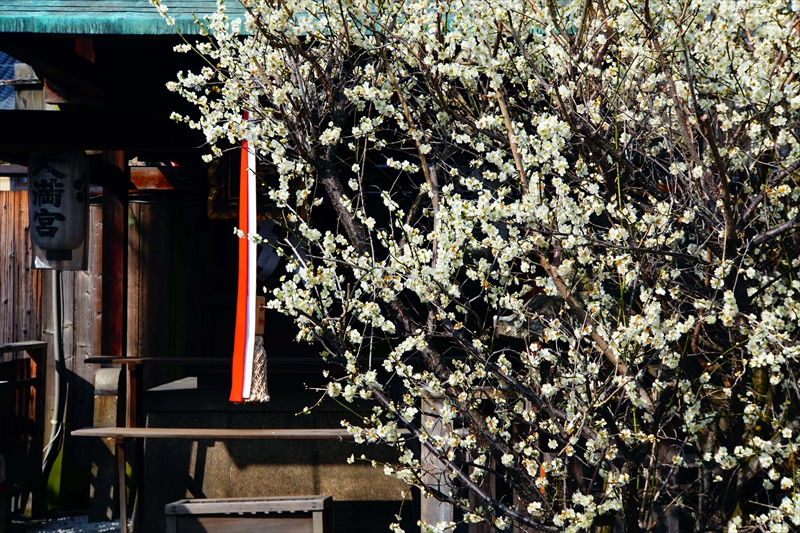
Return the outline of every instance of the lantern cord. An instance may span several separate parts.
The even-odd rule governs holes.
[[[45,457],[42,467],[43,477],[47,480],[61,445],[63,434],[62,427],[66,396],[64,392],[63,382],[65,378],[64,367],[62,300],[63,296],[61,281],[61,270],[53,269],[51,279],[51,291],[53,326],[54,352],[56,377],[54,387],[54,395],[55,401],[53,417],[51,421],[51,431],[50,440],[43,450]]]

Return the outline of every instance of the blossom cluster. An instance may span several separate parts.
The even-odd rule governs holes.
[[[374,408],[345,423],[357,440],[395,446],[399,459],[383,470],[455,506],[454,523],[424,524],[425,531],[446,531],[457,521],[558,531],[590,531],[616,520],[631,532],[671,517],[692,522],[695,530],[736,531],[752,528],[778,532],[800,528],[798,487],[800,312],[800,186],[800,128],[800,3],[762,0],[630,1],[460,0],[346,0],[244,0],[245,20],[230,20],[222,0],[203,21],[208,41],[191,46],[209,61],[200,72],[182,73],[170,87],[198,106],[199,118],[176,117],[204,132],[214,158],[227,145],[246,139],[261,163],[276,169],[268,197],[294,239],[281,245],[287,268],[267,305],[296,319],[300,342],[317,342],[342,371],[332,375],[325,394]],[[400,429],[408,429],[423,453],[415,454]],[[509,489],[501,496],[492,485],[500,478]]]

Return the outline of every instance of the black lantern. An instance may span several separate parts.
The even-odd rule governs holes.
[[[29,224],[33,247],[33,268],[73,270],[86,269],[88,213],[89,165],[84,151],[61,151],[44,154],[30,154],[28,164],[29,206]]]

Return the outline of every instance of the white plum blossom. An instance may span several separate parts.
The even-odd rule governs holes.
[[[277,243],[287,268],[270,289],[269,309],[294,317],[298,342],[317,342],[327,360],[342,366],[321,393],[353,405],[356,416],[343,422],[357,441],[393,445],[399,459],[383,471],[454,505],[453,521],[421,525],[424,531],[450,531],[458,521],[489,524],[499,530],[598,531],[615,526],[631,532],[671,516],[700,531],[787,531],[800,529],[797,471],[800,422],[800,182],[800,3],[766,0],[628,1],[472,0],[242,0],[247,15],[233,21],[220,0],[217,11],[199,19],[208,37],[179,47],[206,57],[205,68],[180,74],[169,86],[196,106],[198,114],[173,118],[205,133],[210,160],[245,138],[270,173],[267,183],[271,214],[293,238]],[[424,457],[436,457],[450,490],[434,490]],[[150,0],[165,17],[169,0]]]

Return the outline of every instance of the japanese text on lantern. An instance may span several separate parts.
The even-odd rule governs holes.
[[[52,206],[59,209],[62,204],[62,197],[65,193],[64,180],[68,176],[55,168],[48,162],[44,162],[31,173],[35,176],[44,175],[43,179],[33,179],[31,191],[32,197],[32,205],[34,209],[33,219],[36,223],[34,229],[40,237],[53,238],[60,230],[58,222],[64,222],[67,218],[58,210],[50,210],[43,206]]]

